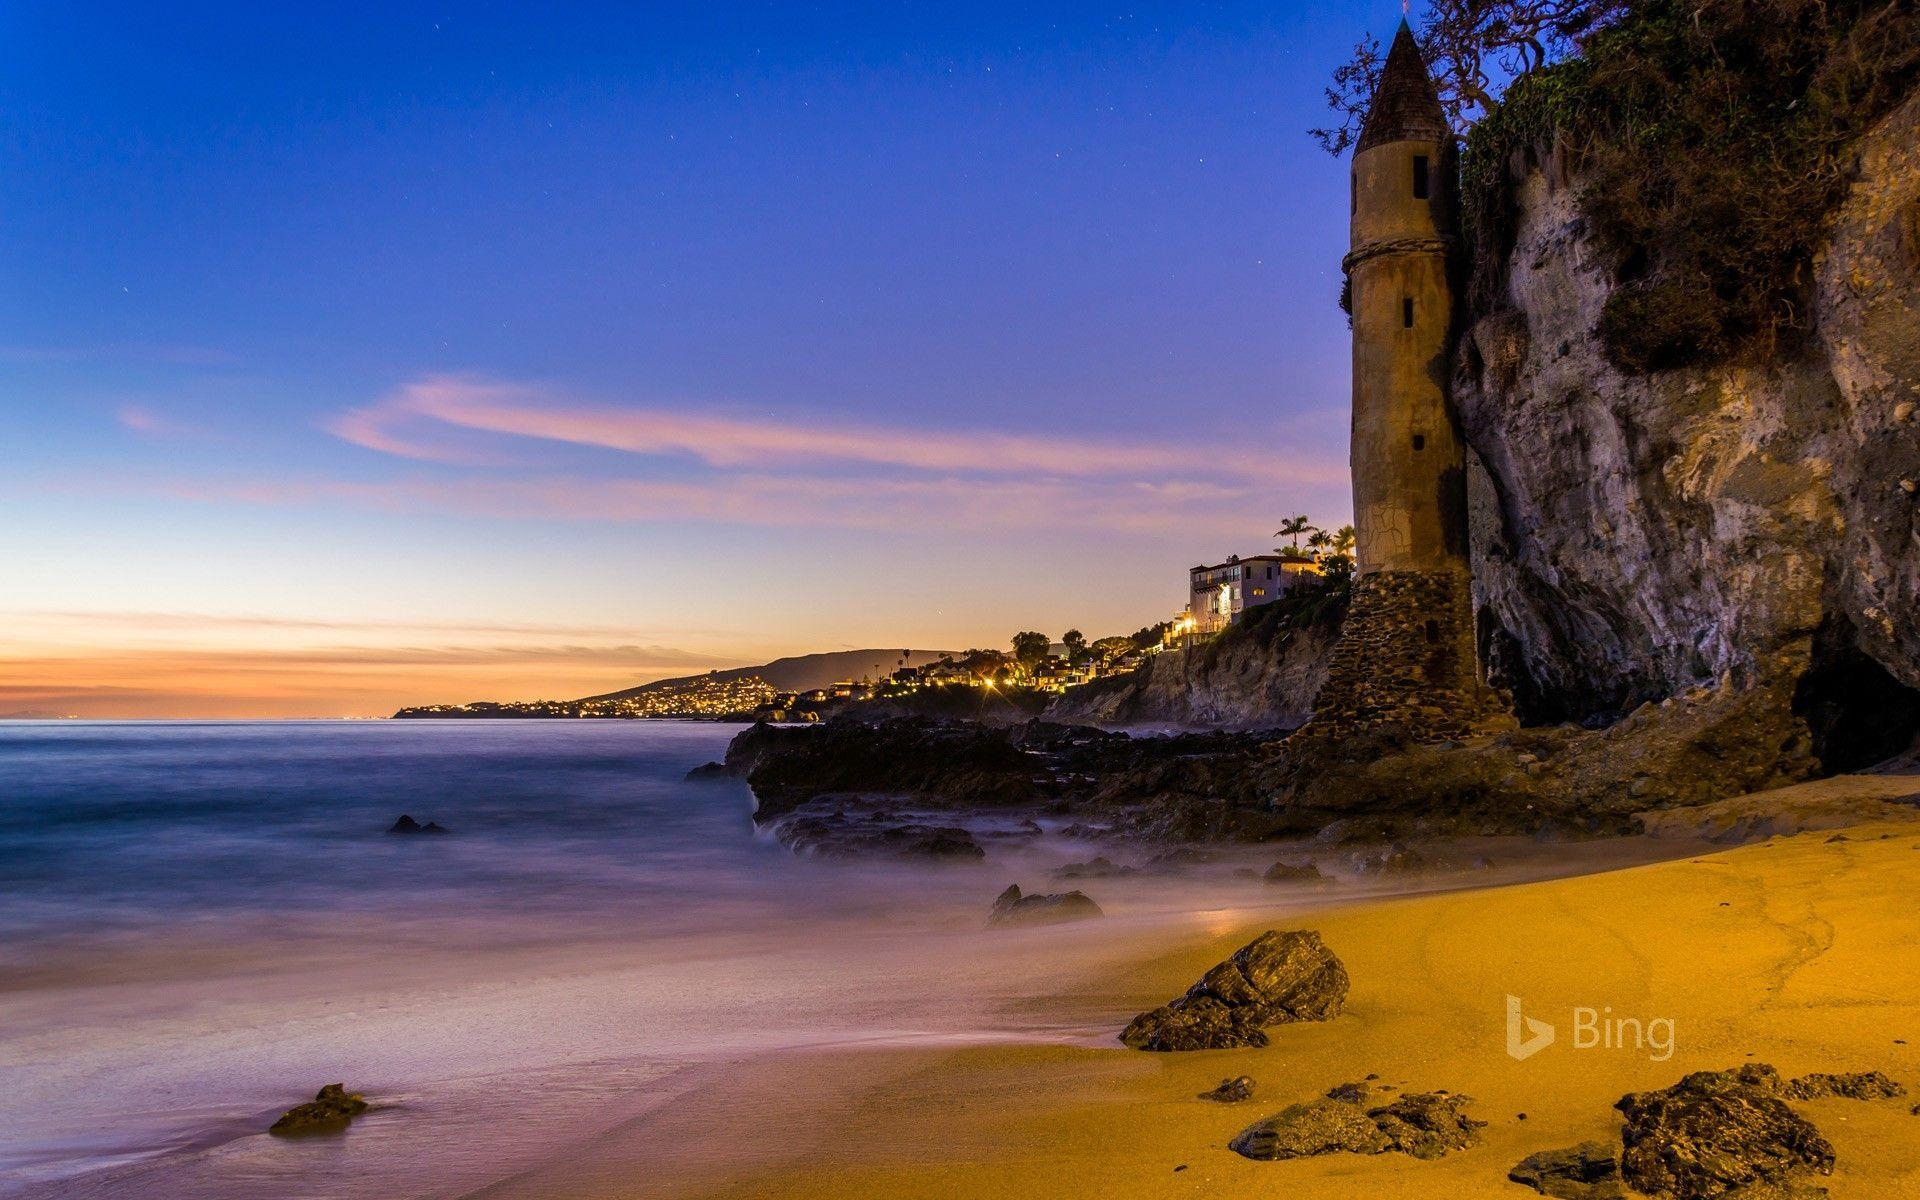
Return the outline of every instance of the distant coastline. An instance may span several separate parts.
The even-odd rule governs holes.
[[[897,670],[929,664],[956,654],[948,650],[875,648],[789,656],[760,665],[717,670],[701,675],[664,679],[607,694],[564,700],[494,701],[408,706],[393,713],[393,719],[701,719],[746,721],[780,696],[830,691],[848,681],[887,677]]]

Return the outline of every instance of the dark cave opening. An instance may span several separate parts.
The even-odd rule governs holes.
[[[1912,749],[1920,735],[1920,690],[1902,684],[1878,662],[1859,649],[1853,625],[1843,616],[1829,614],[1815,634],[1811,665],[1797,684],[1792,707],[1812,733],[1815,753],[1828,773],[1860,770]]]

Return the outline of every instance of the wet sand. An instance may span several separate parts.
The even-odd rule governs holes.
[[[1115,1024],[1078,1044],[986,1044],[956,1048],[843,1047],[713,1068],[662,1110],[580,1148],[567,1160],[479,1193],[491,1197],[1118,1197],[1265,1195],[1391,1198],[1533,1195],[1504,1176],[1525,1155],[1590,1139],[1618,1139],[1613,1103],[1626,1092],[1667,1086],[1687,1072],[1766,1060],[1784,1072],[1881,1070],[1915,1088],[1920,1074],[1920,823],[1879,819],[1851,826],[1840,841],[1826,828],[1662,862],[1573,877],[1331,907],[1307,919],[1346,962],[1354,983],[1338,1020],[1279,1028],[1267,1049],[1163,1055],[1128,1051],[1109,1039],[1125,1015],[1176,995],[1211,965],[1269,925],[1244,919],[1177,941],[1145,931],[1132,961],[1034,1001],[1034,1010],[1110,1011]],[[1403,1091],[1449,1089],[1475,1097],[1470,1114],[1488,1123],[1480,1146],[1436,1161],[1344,1155],[1277,1163],[1248,1162],[1224,1147],[1248,1123],[1372,1072]],[[1920,1196],[1920,1121],[1912,1097],[1895,1101],[1822,1100],[1798,1106],[1837,1147],[1833,1195]],[[1575,1005],[1675,1023],[1675,1048],[1663,1062],[1654,1047],[1577,1047],[1570,1023]],[[1857,815],[1860,799],[1920,792],[1920,779],[1858,777],[1773,793],[1770,804],[1837,797]],[[1505,996],[1520,995],[1527,1014],[1558,1026],[1556,1044],[1521,1062],[1505,1051]],[[1239,1073],[1259,1081],[1253,1102],[1224,1107],[1195,1094]]]

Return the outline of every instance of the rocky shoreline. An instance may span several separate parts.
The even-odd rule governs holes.
[[[697,768],[690,777],[729,777],[746,782],[755,798],[754,822],[796,852],[826,855],[871,853],[960,860],[988,858],[992,842],[1036,839],[1058,831],[1083,840],[1154,846],[1312,838],[1335,845],[1466,836],[1602,837],[1644,832],[1683,837],[1701,806],[1822,775],[1809,733],[1783,688],[1705,689],[1642,707],[1601,729],[1570,725],[1516,729],[1463,741],[1421,746],[1389,730],[1342,738],[1282,730],[1141,735],[1038,720],[1007,726],[919,717],[839,718],[811,729],[754,725],[731,740],[724,762]]]
[[[817,728],[756,725],[733,738],[723,763],[696,768],[694,776],[722,774],[747,782],[755,798],[754,822],[796,852],[835,856],[868,851],[931,858],[982,858],[981,841],[1041,838],[1049,828],[1092,839],[1157,843],[1251,839],[1242,815],[1209,798],[1231,793],[1217,772],[1249,759],[1272,735],[1201,733],[1138,737],[1112,731],[1033,720],[1013,727],[895,716],[873,722],[839,718]]]

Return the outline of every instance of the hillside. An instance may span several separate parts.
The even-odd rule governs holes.
[[[884,677],[903,666],[921,666],[961,652],[942,650],[865,649],[784,657],[762,665],[719,670],[702,674],[659,680],[617,692],[582,698],[577,702],[621,700],[682,687],[705,680],[720,682],[755,676],[779,691],[805,691],[823,687],[837,681]]]
[[[1311,716],[1314,698],[1325,680],[1329,656],[1346,609],[1343,591],[1328,597],[1304,595],[1252,610],[1246,619],[1212,641],[1190,649],[1172,650],[1152,657],[1137,671],[1104,679],[1065,692],[1050,704],[1044,715],[1048,720],[1106,726],[1169,726],[1239,730],[1293,729]]]

